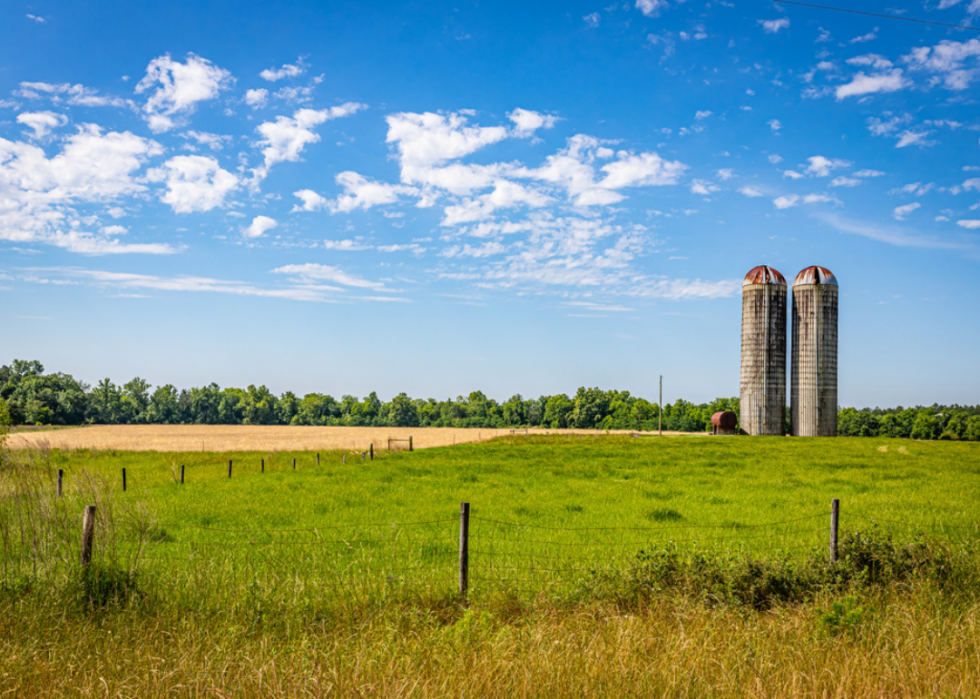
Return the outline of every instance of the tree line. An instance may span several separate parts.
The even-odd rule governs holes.
[[[361,399],[347,394],[338,399],[326,394],[310,393],[300,397],[289,391],[277,396],[264,387],[221,388],[216,384],[180,390],[169,384],[154,388],[139,376],[120,386],[105,378],[92,387],[66,373],[46,373],[39,361],[16,360],[0,368],[0,407],[15,425],[150,424],[209,424],[446,427],[526,427],[657,430],[661,411],[657,403],[620,391],[581,387],[573,396],[562,394],[526,399],[518,394],[501,403],[478,391],[449,400],[414,399],[402,393],[385,403],[373,392]],[[838,433],[842,436],[872,436],[980,441],[980,406],[932,406],[928,407],[881,409],[842,408],[838,415]],[[712,414],[726,409],[738,414],[739,398],[733,397],[697,404],[680,399],[663,407],[663,429],[670,431],[694,432],[709,431]]]
[[[518,394],[501,403],[478,391],[452,399],[412,399],[403,392],[385,403],[373,392],[362,399],[347,394],[338,399],[326,394],[310,393],[300,397],[290,391],[277,396],[264,387],[221,388],[216,384],[180,390],[170,384],[154,388],[139,376],[120,386],[107,378],[91,387],[66,373],[45,373],[41,362],[14,360],[10,366],[0,367],[0,396],[6,403],[13,424],[79,425],[84,424],[203,424],[460,427],[528,427],[657,430],[661,411],[657,404],[623,391],[605,391],[598,388],[579,388],[574,397],[562,394],[526,399]],[[713,412],[738,409],[738,398],[719,398],[710,403],[694,404],[683,399],[663,407],[663,429],[673,431],[699,432],[708,429]]]

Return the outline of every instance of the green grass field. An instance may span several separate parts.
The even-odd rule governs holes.
[[[980,444],[866,439],[630,437],[600,436],[507,437],[489,442],[385,455],[372,461],[336,452],[304,453],[21,452],[0,471],[0,522],[4,551],[0,606],[0,684],[16,696],[544,696],[978,696],[980,665],[978,582]],[[849,552],[850,562],[828,569],[826,560],[831,498],[841,499],[841,533],[881,531]],[[82,508],[88,503],[99,508],[93,575],[79,573],[78,549]],[[470,502],[470,596],[456,596],[460,504]],[[58,469],[65,470],[64,497],[54,495]],[[127,469],[128,491],[121,492],[121,468]],[[183,463],[187,483],[177,483]]]
[[[486,443],[379,455],[374,461],[336,452],[310,453],[253,453],[51,452],[47,474],[65,470],[65,508],[82,508],[81,483],[113,509],[142,507],[137,524],[123,522],[111,541],[125,560],[164,577],[177,568],[219,569],[239,579],[301,578],[305,581],[329,581],[339,595],[422,584],[451,590],[455,584],[460,502],[471,502],[470,563],[474,590],[507,588],[536,591],[597,571],[627,567],[639,551],[671,544],[685,550],[736,552],[767,557],[804,555],[828,546],[830,499],[842,500],[841,529],[877,527],[904,537],[920,531],[939,538],[980,538],[976,505],[980,500],[980,444],[858,439],[596,437],[509,437]],[[127,470],[128,491],[121,492],[121,469]],[[180,465],[185,466],[185,485],[178,484]]]

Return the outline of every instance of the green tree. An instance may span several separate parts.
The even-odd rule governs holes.
[[[119,423],[123,414],[122,397],[121,391],[108,377],[98,382],[95,389],[91,391],[89,404],[90,408],[89,417],[95,422],[101,424],[115,424]]]
[[[608,411],[610,396],[599,388],[591,388],[579,387],[574,400],[574,405],[569,422],[569,426],[580,428],[589,429],[598,427]]]
[[[927,412],[923,412],[919,414],[914,423],[910,435],[912,439],[923,440],[929,440],[936,439],[939,433],[939,424],[935,416]]]
[[[419,426],[419,416],[417,407],[407,395],[403,392],[393,398],[390,405],[388,417],[390,425],[400,427]]]
[[[6,401],[0,397],[0,466],[3,465],[5,451],[4,446],[9,436],[11,421],[9,410]]]
[[[122,400],[123,404],[123,411],[127,418],[127,422],[143,423],[148,422],[149,392],[150,384],[140,377],[136,377],[123,386]]]
[[[568,427],[572,412],[574,409],[574,402],[565,394],[558,394],[548,398],[545,404],[545,408],[542,423],[547,426],[553,428],[564,428]]]
[[[175,424],[179,422],[178,392],[172,384],[167,384],[156,389],[151,396],[147,410],[147,418],[149,422],[160,424]]]

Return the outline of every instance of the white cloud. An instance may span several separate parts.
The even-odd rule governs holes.
[[[908,215],[921,207],[921,204],[914,202],[909,204],[896,207],[893,210],[892,215],[896,220],[903,221]]]
[[[247,238],[255,238],[260,237],[269,230],[273,229],[278,225],[276,220],[263,215],[260,215],[255,217],[250,225],[246,228],[242,230],[242,234]]]
[[[583,20],[585,21],[586,25],[592,28],[598,27],[600,23],[600,16],[598,12],[594,12],[587,15],[583,16]]]
[[[807,159],[809,164],[805,171],[809,175],[820,177],[824,177],[829,176],[832,169],[843,167],[848,167],[852,164],[849,161],[841,159],[829,159],[818,155]]]
[[[199,102],[216,98],[221,90],[229,87],[234,81],[230,72],[214,65],[210,61],[190,53],[185,63],[172,60],[167,54],[152,60],[147,67],[145,76],[136,86],[136,93],[151,92],[143,108],[149,127],[156,133],[167,131],[176,126],[173,116],[192,112]]]
[[[26,14],[26,18],[33,20],[34,22],[42,24],[46,22],[45,17],[39,16],[32,14]]]
[[[667,8],[668,4],[663,0],[636,0],[635,7],[641,11],[646,17],[655,17],[659,16],[660,11]]]
[[[720,191],[720,187],[709,181],[696,179],[691,182],[690,189],[691,193],[707,196],[714,192]]]
[[[971,230],[975,230],[980,229],[980,220],[968,220],[961,220],[957,221],[957,225],[964,228]]]
[[[837,100],[842,100],[848,97],[881,92],[891,92],[903,89],[911,84],[903,75],[902,70],[897,68],[889,72],[872,75],[866,75],[861,71],[853,78],[851,82],[837,87],[835,92]]]
[[[214,151],[218,151],[222,150],[226,143],[231,143],[233,139],[229,136],[191,130],[179,135],[182,137],[193,140],[200,145],[205,146]]]
[[[790,20],[787,18],[780,18],[775,20],[758,20],[758,22],[763,28],[765,33],[778,33],[780,29],[787,28],[790,26]]]
[[[772,119],[767,122],[772,132],[775,133],[779,131],[782,127],[781,122],[777,119]]]
[[[731,179],[735,176],[733,170],[729,168],[725,168],[715,171],[718,178],[724,181]]]
[[[25,125],[33,130],[32,138],[37,139],[41,139],[45,137],[50,133],[52,129],[64,126],[68,120],[64,115],[48,111],[41,112],[25,112],[17,116],[17,122]]]
[[[767,159],[772,164],[777,164],[783,160],[781,156],[777,154],[770,154]]]
[[[344,187],[344,193],[340,195],[334,200],[326,202],[332,213],[348,213],[358,208],[366,210],[374,206],[395,203],[401,195],[419,195],[418,188],[402,185],[394,185],[370,179],[352,171],[345,171],[338,174],[335,179],[338,185]]]
[[[36,268],[30,271],[53,274],[61,278],[76,279],[86,281],[97,286],[116,289],[185,292],[205,292],[229,294],[234,295],[276,298],[301,301],[330,301],[330,292],[342,291],[338,288],[320,285],[296,285],[291,287],[275,289],[267,289],[243,282],[191,276],[163,277],[151,275],[82,269],[71,267],[59,268]]]
[[[72,105],[94,107],[110,106],[117,107],[127,107],[131,104],[128,100],[100,95],[97,90],[78,84],[73,85],[69,83],[55,84],[40,82],[20,82],[20,88],[15,94],[28,99],[39,99],[46,97],[56,104],[63,102]]]
[[[753,198],[760,197],[764,196],[764,194],[759,188],[752,186],[746,186],[739,188],[738,192],[742,194],[747,197]]]
[[[306,72],[306,67],[300,58],[295,65],[287,64],[277,69],[266,69],[259,73],[260,77],[269,82],[275,82],[285,78],[290,78],[299,76]]]
[[[272,273],[288,275],[296,278],[303,283],[312,283],[325,281],[344,286],[371,289],[377,291],[387,291],[382,282],[372,282],[348,273],[334,266],[312,263],[288,265],[274,269]]]
[[[830,182],[830,187],[838,187],[842,186],[847,187],[853,187],[861,184],[861,179],[849,178],[842,176],[838,176]]]
[[[935,146],[937,142],[926,139],[933,132],[930,130],[918,130],[908,129],[899,134],[899,139],[896,144],[896,148],[902,148],[911,145],[915,145],[921,147]]]
[[[508,118],[515,124],[515,134],[519,137],[524,137],[532,135],[539,128],[551,129],[558,120],[558,117],[543,114],[533,111],[518,108],[507,114]]]
[[[292,117],[278,116],[275,121],[262,123],[255,130],[262,136],[258,145],[263,146],[262,151],[264,162],[262,166],[253,170],[258,179],[263,179],[273,165],[286,161],[299,161],[302,150],[309,144],[319,142],[320,136],[313,131],[314,127],[330,120],[351,115],[367,106],[362,104],[349,102],[342,105],[322,110],[302,109],[296,111]]]
[[[327,206],[328,200],[312,190],[306,189],[293,192],[294,195],[302,200],[302,206],[295,205],[290,213],[302,211],[317,211]]]
[[[499,180],[494,183],[493,191],[474,200],[466,199],[459,204],[446,207],[445,212],[445,217],[440,225],[451,226],[478,221],[486,220],[499,208],[510,208],[523,205],[533,208],[538,208],[550,203],[551,199],[537,190],[531,189],[507,180]]]
[[[895,190],[892,190],[888,193],[893,194],[900,192],[908,194],[912,194],[916,196],[922,196],[930,191],[935,187],[934,183],[929,183],[923,184],[920,182],[914,182],[902,186],[902,187]]]
[[[712,112],[709,110],[704,110],[702,111],[700,110],[696,112],[695,119],[698,121],[702,120],[711,116]]]
[[[864,178],[884,176],[886,173],[879,171],[871,169],[863,169],[856,172],[852,173],[854,177]]]
[[[147,176],[150,181],[165,181],[168,190],[161,198],[163,202],[169,204],[176,213],[205,212],[224,205],[225,197],[239,186],[239,180],[237,176],[221,168],[217,160],[212,157],[194,155],[188,156],[182,155],[170,159],[161,167],[148,171]]]
[[[814,43],[821,43],[828,42],[832,40],[830,33],[826,30],[821,27],[819,29],[820,33]]]
[[[89,256],[99,256],[119,254],[134,254],[167,255],[178,253],[180,249],[167,244],[153,243],[122,243],[117,240],[80,231],[73,230],[66,232],[57,231],[46,242],[74,253]]]
[[[952,90],[965,90],[980,71],[976,67],[968,68],[964,66],[966,59],[980,57],[980,39],[971,39],[965,42],[945,40],[932,47],[916,47],[902,59],[908,63],[911,69],[937,73],[946,88]]]
[[[860,236],[899,247],[909,247],[943,249],[963,249],[964,245],[912,235],[901,229],[866,223],[842,217],[835,213],[820,211],[813,216],[841,232]]]
[[[831,203],[834,203],[838,205],[842,205],[841,201],[835,197],[824,194],[811,193],[804,196],[802,200],[804,204]]]
[[[268,95],[268,90],[263,88],[258,89],[247,89],[245,97],[245,102],[254,108],[258,108],[262,107],[267,103]]]
[[[364,244],[355,240],[346,239],[338,241],[330,240],[324,240],[324,247],[329,250],[348,251],[363,251],[373,249],[373,246]]]
[[[773,200],[775,207],[780,210],[793,207],[797,205],[799,200],[799,195],[791,195],[781,196]]]
[[[898,116],[893,116],[888,121],[884,121],[876,117],[872,117],[868,118],[867,122],[869,130],[873,135],[878,136],[890,134],[896,130],[902,125],[910,121],[911,117],[906,114]]]
[[[468,119],[460,113],[439,114],[427,112],[423,113],[395,113],[385,117],[389,128],[386,141],[396,149],[401,165],[402,181],[407,184],[424,183],[429,169],[450,160],[457,159],[470,154],[488,145],[504,140],[509,134],[505,127],[488,127],[468,126]]]
[[[800,179],[804,177],[804,175],[800,173],[793,170],[784,170],[783,173],[784,178],[788,178],[796,180],[796,179]]]
[[[860,36],[855,37],[849,40],[851,44],[868,42],[873,40],[877,38],[877,33],[878,28],[876,27],[874,31],[868,33]]]
[[[893,67],[892,62],[884,57],[877,54],[865,54],[847,59],[847,63],[852,65],[869,66],[877,70],[885,70]]]

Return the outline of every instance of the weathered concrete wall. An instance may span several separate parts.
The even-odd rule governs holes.
[[[740,403],[740,428],[751,435],[785,435],[787,331],[787,288],[785,284],[750,284],[743,287]]]
[[[797,436],[837,436],[838,356],[838,303],[839,293],[837,284],[815,283],[811,284],[793,284],[793,296],[791,411],[792,435]]]

